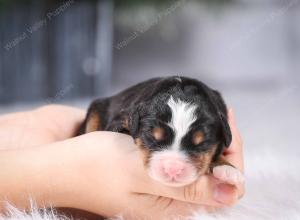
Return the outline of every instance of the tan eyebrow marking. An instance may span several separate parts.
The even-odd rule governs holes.
[[[160,141],[164,139],[165,135],[165,130],[163,128],[159,127],[155,127],[154,129],[153,127],[152,133],[153,137],[158,141]]]
[[[204,136],[203,132],[199,131],[198,131],[194,133],[193,136],[192,140],[193,144],[197,145],[203,142],[204,140]]]

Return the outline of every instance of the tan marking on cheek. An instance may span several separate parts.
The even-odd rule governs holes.
[[[149,150],[145,147],[145,145],[141,139],[140,138],[136,138],[135,141],[136,145],[139,147],[141,155],[142,155],[143,163],[144,161],[144,165],[146,168],[149,164],[150,159],[151,155]]]
[[[100,123],[101,123],[99,114],[96,112],[91,112],[87,120],[86,127],[86,133],[92,132],[101,129],[101,127]]]
[[[192,141],[194,145],[197,145],[203,142],[204,140],[204,136],[203,132],[199,131],[198,131],[194,133],[193,136]]]
[[[212,146],[210,150],[206,151],[207,152],[200,153],[196,156],[192,158],[192,163],[195,167],[200,175],[204,174],[208,172],[209,172],[210,165],[212,161],[212,159],[215,153],[217,146]]]
[[[152,133],[153,137],[158,141],[160,141],[164,139],[165,135],[165,130],[163,128],[159,127],[155,127],[154,129],[153,127]]]

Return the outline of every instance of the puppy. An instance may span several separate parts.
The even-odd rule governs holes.
[[[229,163],[222,159],[221,154],[230,144],[232,138],[230,128],[227,119],[227,108],[220,94],[203,83],[197,80],[184,77],[175,76],[163,78],[154,78],[140,83],[127,89],[112,97],[95,100],[90,106],[85,120],[80,129],[79,134],[101,130],[118,132],[131,135],[134,139],[137,146],[142,154],[144,165],[153,179],[170,186],[182,186],[190,184],[202,175],[210,173],[222,181],[235,185],[243,181],[243,175]]]

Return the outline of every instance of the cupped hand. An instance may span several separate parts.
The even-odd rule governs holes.
[[[234,204],[244,192],[244,186],[236,188],[219,182],[211,176],[203,176],[189,186],[176,188],[168,187],[152,180],[144,170],[140,155],[130,136],[109,132],[95,132],[74,138],[68,139],[74,135],[84,117],[84,112],[73,108],[61,106],[49,106],[30,112],[14,114],[0,118],[0,134],[5,140],[0,141],[0,147],[16,148],[30,146],[44,146],[38,149],[31,148],[21,154],[28,153],[28,158],[36,158],[34,167],[38,167],[45,175],[45,182],[37,183],[38,185],[42,184],[47,196],[45,197],[43,203],[59,206],[78,208],[109,216],[122,213],[123,215],[138,219],[147,217],[157,219],[167,219],[172,216],[185,216],[199,209],[209,210],[219,207]],[[224,154],[228,161],[243,171],[242,141],[235,124],[233,113],[229,110],[229,120],[233,136],[232,144]],[[13,131],[10,138],[6,138],[7,130]]]
[[[76,163],[79,181],[71,181],[81,183],[76,190],[83,199],[78,199],[78,193],[73,199],[68,200],[76,202],[68,206],[80,208],[107,216],[121,214],[129,219],[174,219],[179,216],[187,216],[198,210],[208,211],[212,211],[218,208],[234,204],[243,193],[243,187],[236,188],[232,186],[223,184],[211,176],[203,176],[194,183],[188,186],[182,187],[169,187],[153,180],[149,177],[144,169],[140,154],[130,137],[125,135],[108,132],[95,132],[79,137],[76,142],[79,146],[77,155],[80,155]],[[216,198],[216,190],[220,191],[219,187],[224,191],[220,198]],[[226,156],[234,157],[234,153],[228,152]],[[82,145],[86,146],[84,152],[80,152],[83,150]]]

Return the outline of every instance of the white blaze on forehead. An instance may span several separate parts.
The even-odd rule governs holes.
[[[190,125],[196,120],[195,111],[197,107],[197,106],[190,103],[185,102],[179,99],[175,101],[173,97],[171,96],[167,103],[171,110],[172,114],[171,121],[167,124],[174,130],[175,134],[174,140],[171,147],[171,150],[179,150],[182,138],[186,135],[190,128]]]

